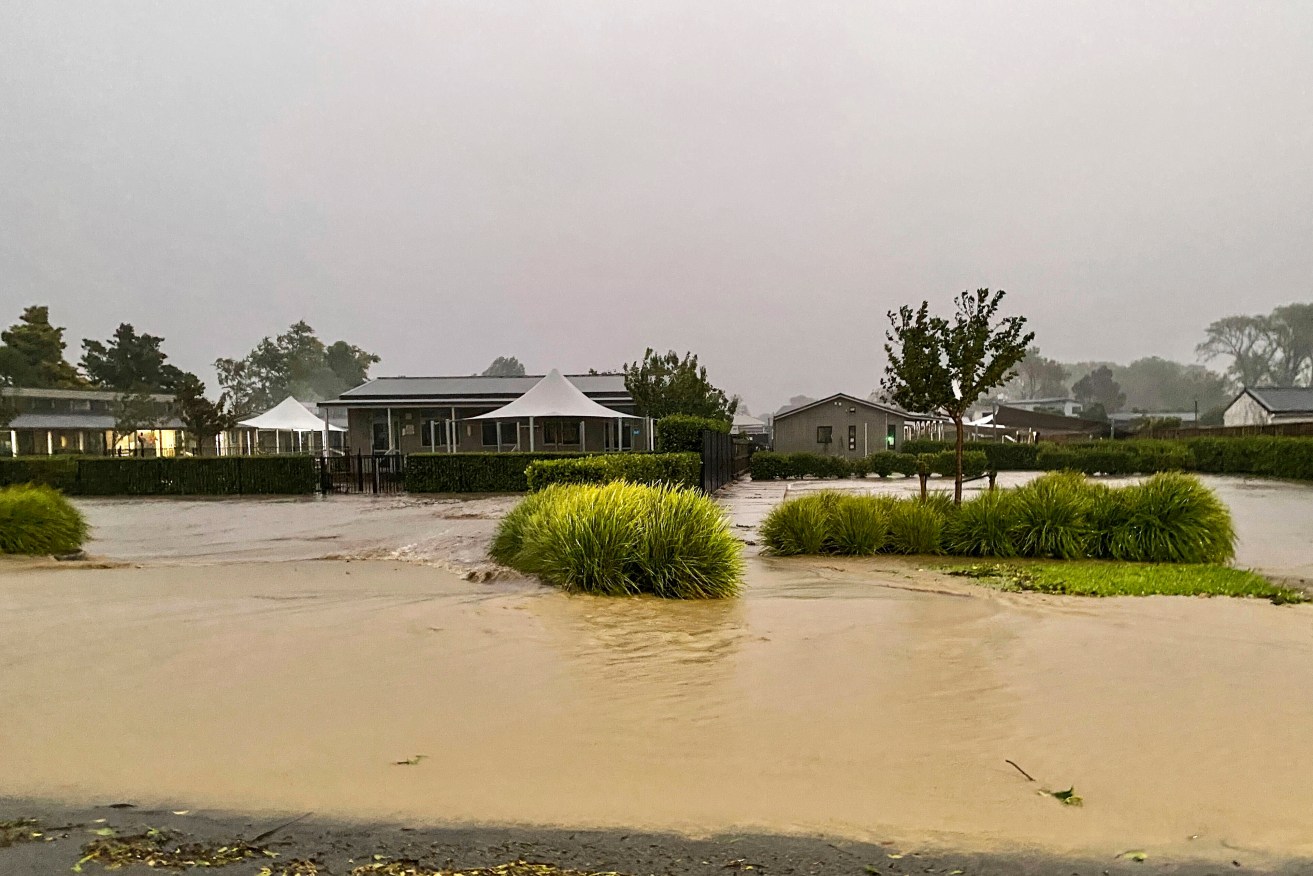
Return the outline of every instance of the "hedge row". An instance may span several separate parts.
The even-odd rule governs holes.
[[[531,463],[541,460],[556,460],[581,457],[579,453],[507,453],[411,454],[405,460],[404,483],[407,493],[469,493],[492,492],[522,493],[528,491],[526,471]]]
[[[727,433],[731,430],[728,421],[678,414],[667,416],[658,421],[655,428],[656,450],[661,453],[689,452],[702,453],[702,431],[709,431]]]
[[[701,456],[695,452],[609,455],[567,459],[537,460],[528,464],[526,475],[529,491],[537,491],[551,484],[599,484],[622,480],[637,484],[654,485],[664,484],[695,489],[701,485]]]
[[[955,454],[951,451],[916,454],[882,451],[856,459],[807,453],[784,454],[759,451],[752,456],[750,470],[753,480],[767,480],[809,477],[822,478],[861,478],[871,474],[886,477],[895,474],[914,476],[922,473],[953,477],[956,471]],[[988,468],[988,460],[983,453],[973,450],[963,453],[963,470],[966,477],[980,477]]]
[[[964,443],[964,450],[984,453],[987,460],[987,469],[996,471],[1040,470],[1037,457],[1041,445],[976,441],[968,441]],[[937,453],[954,450],[956,443],[949,441],[921,440],[906,441],[901,448],[903,452],[913,454]]]
[[[95,457],[32,457],[0,460],[0,486],[29,483],[51,486],[71,495],[96,496],[136,495],[237,495],[310,494],[318,489],[318,470],[314,457],[300,455],[290,456],[246,457],[119,458]]]
[[[1266,477],[1305,480],[1313,480],[1313,438],[1266,436],[1254,436],[1241,438],[1196,438],[1183,440],[1192,455],[1194,469],[1203,472],[1225,474],[1245,474]]]

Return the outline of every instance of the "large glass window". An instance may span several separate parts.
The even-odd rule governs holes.
[[[447,442],[447,424],[445,420],[433,418],[421,419],[421,446],[430,449],[445,447]]]
[[[485,421],[482,425],[482,446],[514,446],[517,442],[518,424],[514,422]]]
[[[578,445],[580,440],[580,425],[578,421],[546,420],[543,425],[543,443],[547,446]]]

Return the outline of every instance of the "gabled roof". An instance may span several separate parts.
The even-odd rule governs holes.
[[[313,432],[322,431],[325,427],[324,422],[313,414],[300,402],[289,396],[276,406],[258,416],[239,422],[240,426],[262,430],[279,431]],[[326,427],[332,431],[346,431],[343,427],[330,424]]]
[[[414,405],[429,402],[437,404],[474,404],[494,407],[508,403],[532,389],[545,375],[519,377],[451,376],[421,377],[386,377],[376,378],[343,393],[336,399],[319,402],[319,406],[372,406],[390,403]],[[629,404],[633,401],[626,388],[623,374],[591,374],[587,375],[562,375],[572,384],[587,396],[603,403]]]
[[[508,419],[557,417],[572,419],[605,418],[613,419],[633,416],[605,407],[590,399],[558,371],[553,369],[520,397],[489,413],[476,416],[470,419]]]
[[[838,401],[843,403],[858,405],[904,418],[919,419],[926,419],[926,416],[907,412],[896,407],[879,403],[844,393],[837,393],[824,398],[781,411],[775,414],[775,420],[779,420],[816,407]]]
[[[1307,387],[1247,387],[1242,390],[1241,395],[1248,394],[1265,409],[1274,414],[1313,413],[1313,388]]]

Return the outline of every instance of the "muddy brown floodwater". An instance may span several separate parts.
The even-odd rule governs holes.
[[[0,795],[86,802],[121,800],[242,810],[312,810],[321,815],[430,822],[627,828],[702,833],[741,830],[826,834],[914,846],[1114,854],[1137,848],[1163,858],[1278,860],[1312,854],[1313,608],[1243,600],[1167,598],[1086,600],[989,591],[898,560],[779,560],[750,555],[745,597],[711,604],[569,597],[516,577],[469,581],[506,498],[469,501],[86,503],[98,535],[92,552],[131,564],[107,569],[0,563]],[[1307,521],[1313,511],[1313,490],[1218,481],[1249,547],[1264,543],[1261,509]],[[726,500],[743,528],[784,488],[742,483]],[[1313,556],[1287,545],[1273,563],[1289,574],[1307,574]],[[1037,790],[1074,787],[1086,805],[1068,808]],[[1031,784],[1004,760],[1013,759],[1038,780]]]

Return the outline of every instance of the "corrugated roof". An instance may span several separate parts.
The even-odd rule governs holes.
[[[925,415],[919,415],[907,412],[893,406],[861,398],[844,393],[837,393],[830,396],[780,411],[775,414],[776,420],[786,417],[817,406],[839,400],[857,404],[901,417],[913,419],[926,419]]]
[[[78,390],[13,387],[5,387],[0,392],[5,396],[28,398],[41,398],[112,401],[117,400],[124,394],[118,391],[102,390]],[[165,394],[151,394],[150,398],[157,401],[173,401],[173,396]]]
[[[1313,413],[1313,388],[1301,387],[1252,387],[1245,390],[1259,402],[1264,408],[1273,413]]]
[[[376,378],[345,392],[337,399],[318,403],[322,406],[395,399],[410,400],[485,399],[494,404],[500,400],[509,401],[522,395],[536,385],[545,375],[518,377],[451,376],[447,377],[386,377]],[[588,396],[606,396],[628,399],[629,395],[624,384],[624,376],[620,374],[601,374],[597,375],[564,375],[568,381]]]
[[[86,430],[90,431],[113,430],[117,419],[112,415],[104,414],[54,414],[22,413],[13,419],[7,428],[15,430]],[[180,419],[165,420],[162,425],[145,428],[141,431],[150,431],[155,428],[169,430],[185,428]]]

